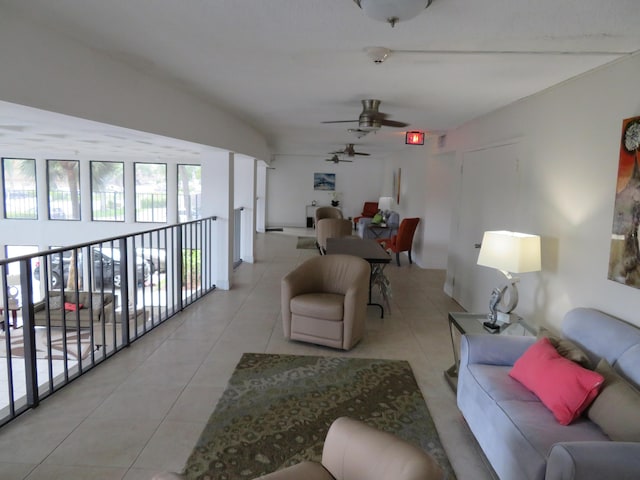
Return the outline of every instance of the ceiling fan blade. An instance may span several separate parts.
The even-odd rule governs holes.
[[[350,120],[332,121],[322,121],[321,123],[325,124],[334,123],[349,123],[358,122],[359,120],[355,119],[357,120]]]
[[[366,153],[358,152],[354,152],[354,155],[366,156],[370,156],[370,154]]]
[[[408,123],[390,120],[385,119],[381,119],[380,121],[381,125],[385,126],[401,128],[406,127],[409,125]]]

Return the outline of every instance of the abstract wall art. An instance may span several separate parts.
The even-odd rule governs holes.
[[[638,231],[640,224],[640,167],[639,163],[640,141],[640,116],[623,120],[616,189],[611,240],[608,279],[640,289],[640,246],[638,242]]]

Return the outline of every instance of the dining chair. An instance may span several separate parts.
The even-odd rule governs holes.
[[[399,256],[400,252],[407,251],[410,264],[412,264],[412,260],[411,251],[413,239],[417,226],[420,220],[419,218],[406,218],[401,221],[397,234],[388,239],[379,239],[377,240],[385,249],[395,253],[397,265],[400,266],[400,260]]]

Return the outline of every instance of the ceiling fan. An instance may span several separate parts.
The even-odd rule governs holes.
[[[385,113],[379,112],[380,100],[372,99],[362,100],[363,109],[358,119],[354,120],[325,121],[321,123],[345,123],[358,122],[358,130],[363,131],[371,131],[377,130],[383,126],[402,128],[408,126],[408,123],[391,120],[387,118],[389,115]]]
[[[353,157],[356,155],[366,156],[370,156],[371,155],[367,153],[359,152],[355,151],[354,146],[354,144],[350,143],[351,144],[347,144],[345,149],[339,151],[331,152],[331,154],[344,154],[348,156],[349,157]]]
[[[352,162],[352,160],[350,160],[340,159],[337,154],[335,154],[331,157],[333,158],[325,159],[325,161],[332,162],[336,164],[337,164],[340,162]]]

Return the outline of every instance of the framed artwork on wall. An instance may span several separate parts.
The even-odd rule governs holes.
[[[335,173],[314,173],[314,190],[331,191],[335,191],[335,186],[336,178]]]
[[[640,245],[638,241],[638,231],[640,224],[640,166],[638,162],[638,154],[640,150],[640,116],[623,120],[618,170],[612,227],[608,279],[640,289]]]

